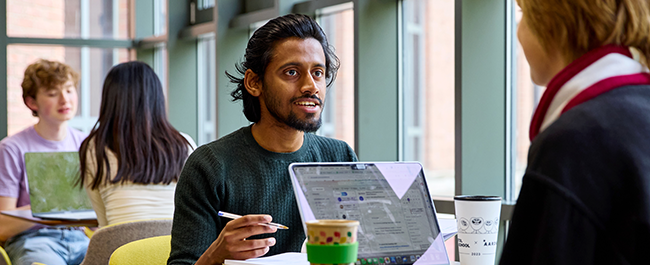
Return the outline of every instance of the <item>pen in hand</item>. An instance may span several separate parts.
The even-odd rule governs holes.
[[[242,217],[242,216],[235,214],[220,211],[218,212],[218,216],[219,216],[232,219],[236,219]],[[264,225],[272,227],[276,227],[279,229],[290,229],[286,226],[281,224],[271,222],[269,223],[261,223],[261,225]]]

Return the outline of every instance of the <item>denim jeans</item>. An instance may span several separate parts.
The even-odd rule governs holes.
[[[64,228],[49,227],[31,230],[28,230],[7,240],[5,245],[5,249],[11,260],[13,265],[29,265],[35,262],[51,265],[59,265],[80,264],[84,259],[88,245],[89,239],[83,231],[75,228]]]

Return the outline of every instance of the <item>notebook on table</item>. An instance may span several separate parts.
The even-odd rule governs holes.
[[[414,162],[379,162],[373,163],[358,162],[354,163],[294,163],[289,166],[292,183],[305,230],[307,232],[305,222],[318,219],[347,219],[360,221],[358,236],[359,247],[357,264],[414,264],[418,265],[449,264],[443,236],[438,222],[434,205],[431,199],[421,164]]]
[[[80,170],[79,155],[77,152],[33,152],[29,153],[25,153],[25,164],[30,197],[32,216],[44,219],[67,220],[81,221],[82,220],[92,220],[97,218],[85,190],[76,185]]]

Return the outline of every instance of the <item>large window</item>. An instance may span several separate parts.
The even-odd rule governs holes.
[[[167,78],[168,62],[166,46],[166,42],[161,42],[154,45],[154,50],[153,65],[151,65],[155,72],[158,76],[162,83],[163,89],[166,97],[168,93],[167,94],[168,85]],[[154,25],[153,30],[154,36],[162,36],[167,34],[167,1],[161,0],[154,0],[154,7],[153,5],[154,13]]]
[[[198,90],[197,97],[198,121],[198,135],[197,144],[201,145],[217,139],[216,124],[216,97],[216,80],[215,76],[216,68],[216,46],[213,32],[199,37],[197,44],[197,70]]]
[[[351,2],[349,3],[330,7],[318,10],[317,20],[327,36],[329,42],[333,47],[340,61],[340,67],[335,82],[329,87],[326,95],[325,104],[322,115],[322,125],[317,134],[345,141],[352,147],[354,147],[354,126],[355,122],[354,111],[354,51],[353,6]]]
[[[423,0],[403,0],[402,53],[402,72],[401,76],[402,92],[402,129],[403,161],[418,161],[423,164],[432,195],[454,195],[454,153],[455,149],[454,130],[454,0],[431,1]]]
[[[39,59],[45,59],[59,61],[67,64],[80,73],[81,77],[78,87],[79,102],[76,116],[70,122],[71,126],[88,133],[99,116],[102,86],[107,73],[113,65],[130,60],[127,49],[109,49],[87,48],[56,46],[11,45],[7,47],[8,58],[7,62],[8,112],[8,136],[36,123],[37,118],[32,117],[31,112],[23,103],[21,85],[24,75],[24,71],[28,65]]]
[[[15,44],[7,46],[7,134],[12,135],[35,123],[37,119],[31,116],[31,111],[23,104],[21,83],[27,66],[41,58],[63,62],[73,67],[82,76],[78,86],[79,103],[76,117],[70,121],[70,125],[88,133],[98,118],[102,86],[106,74],[113,65],[130,60],[130,54],[127,49],[109,48],[76,47],[53,45],[49,39],[99,39],[128,39],[128,0],[108,0],[93,2],[92,6],[88,0],[51,1],[47,0],[7,0],[7,36],[17,38],[48,38],[38,41],[41,45],[31,45]]]
[[[215,0],[198,0],[198,6],[197,6],[200,10],[209,8],[214,7],[215,3]]]
[[[215,128],[237,128],[245,122],[239,106],[224,99],[216,112],[214,98],[226,99],[228,95],[214,96],[217,91],[230,91],[232,87],[217,87],[213,79],[223,77],[223,71],[240,61],[244,49],[246,25],[256,28],[259,22],[290,12],[314,13],[342,62],[336,81],[328,91],[323,116],[323,125],[318,134],[343,140],[357,149],[361,159],[420,161],[424,166],[432,194],[451,196],[457,187],[460,192],[476,193],[483,188],[474,169],[482,170],[486,164],[512,169],[511,194],[516,194],[526,165],[530,117],[544,88],[531,84],[524,56],[515,40],[510,58],[495,58],[503,50],[503,23],[500,19],[503,3],[484,1],[465,1],[462,7],[455,7],[455,0],[350,1],[346,4],[322,8],[329,3],[340,3],[344,1],[224,1],[204,0],[182,1],[154,0],[0,0],[6,4],[7,36],[1,36],[7,49],[6,72],[7,99],[8,133],[12,134],[36,122],[22,102],[20,83],[25,67],[40,57],[67,62],[81,73],[79,112],[71,124],[86,131],[94,124],[98,111],[101,87],[106,72],[113,64],[134,59],[133,45],[137,45],[138,58],[153,66],[169,95],[170,120],[182,131],[187,131],[201,144],[218,137]],[[496,107],[490,104],[485,116],[473,100],[476,90],[488,91],[480,96],[494,96],[490,102],[512,95],[509,112],[501,117],[491,111]],[[499,129],[507,118],[511,129],[506,136],[497,130],[490,130],[490,142],[506,137],[512,146],[481,146],[482,137],[471,133],[477,124]],[[468,153],[487,153],[507,148],[512,150],[510,164],[502,166],[498,160],[486,156],[465,158]],[[505,93],[499,79],[505,73],[484,70],[501,69],[502,60],[512,61],[512,89]],[[462,42],[455,46],[455,15],[463,14]],[[201,20],[179,33],[179,28],[191,24],[191,11],[180,6],[194,4],[195,15],[201,14]],[[467,73],[456,73],[455,47],[464,48],[460,61]],[[491,168],[486,177],[500,183],[506,174]],[[196,85],[176,81],[194,76],[198,77]],[[463,132],[455,131],[455,126],[464,122],[473,126],[462,126]],[[271,2],[274,7],[242,3]],[[211,7],[218,8],[219,18],[212,18]],[[198,70],[181,67],[195,62]],[[184,54],[199,57],[183,62]],[[457,147],[455,135],[463,136]],[[463,170],[457,175],[454,170],[457,165]],[[215,71],[215,65],[225,68],[219,72]],[[137,31],[138,41],[131,42]],[[470,181],[456,183],[456,178]],[[198,38],[195,47],[189,42]],[[454,114],[455,106],[463,111]],[[512,25],[518,21],[513,14]],[[169,63],[168,51],[174,61]],[[130,23],[135,17],[140,23]],[[515,25],[511,30],[514,39]]]
[[[128,0],[122,0],[7,0],[7,36],[13,37],[52,38],[81,38],[86,39],[90,38],[115,39],[128,39],[129,29]]]

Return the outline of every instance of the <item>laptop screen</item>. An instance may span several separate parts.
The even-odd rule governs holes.
[[[36,215],[40,213],[62,212],[93,209],[85,190],[75,185],[79,174],[80,167],[79,160],[79,154],[76,152],[35,152],[33,153],[25,153],[25,163],[30,196],[32,213]]]
[[[397,162],[385,163],[295,163],[289,167],[293,185],[303,222],[318,219],[347,219],[360,221],[358,236],[359,248],[358,257],[360,261],[373,262],[380,259],[382,263],[397,264],[449,264],[442,234],[438,224],[435,211],[423,173],[422,167],[419,163]]]

